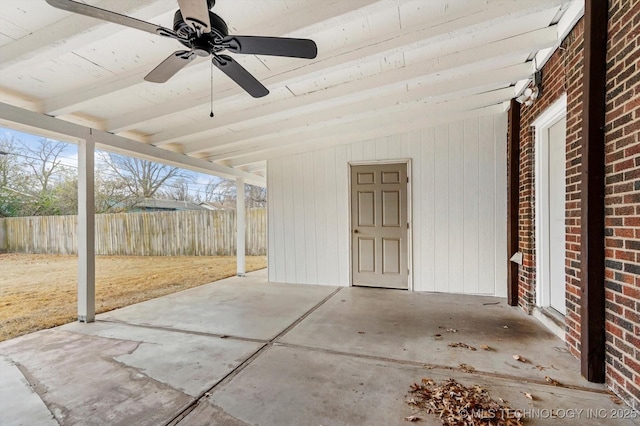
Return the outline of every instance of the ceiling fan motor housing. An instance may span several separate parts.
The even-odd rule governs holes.
[[[181,12],[178,8],[174,15],[174,22],[173,29],[179,35],[189,39],[186,41],[179,41],[184,45],[192,49],[199,56],[207,56],[211,53],[223,50],[222,47],[216,46],[222,39],[228,35],[228,27],[223,19],[213,12],[209,12],[211,31],[210,33],[205,33],[199,36],[193,30],[184,20]]]

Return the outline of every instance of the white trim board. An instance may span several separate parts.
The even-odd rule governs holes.
[[[542,212],[548,210],[549,189],[547,179],[549,171],[547,162],[541,160],[548,157],[548,135],[547,130],[566,115],[567,99],[566,93],[561,96],[536,119],[531,126],[535,128],[534,157],[534,169],[535,207],[536,275],[536,305],[540,307],[550,306],[550,296],[546,288],[542,284],[542,277],[546,277],[545,282],[548,278],[548,269],[546,248],[536,242],[541,242],[549,224],[542,220]]]

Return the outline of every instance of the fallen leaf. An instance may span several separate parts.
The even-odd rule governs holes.
[[[540,365],[536,365],[536,368],[541,371],[544,371],[545,369],[546,368]]]
[[[443,338],[442,337],[442,335],[440,334],[436,334],[433,336],[437,339]]]
[[[365,332],[363,331],[358,331],[358,334],[365,334]]]
[[[559,386],[560,384],[559,382],[555,380],[548,376],[545,376],[545,381],[546,381],[554,386]]]
[[[480,348],[486,351],[488,351],[493,350],[488,345],[484,344],[480,346]]]
[[[509,327],[506,325],[503,326],[504,329],[508,329]]]
[[[226,335],[221,335],[220,338],[223,339],[228,338],[228,336]]]
[[[459,367],[463,372],[467,373],[471,373],[475,372],[475,368],[474,367],[463,363],[459,365]]]
[[[524,363],[525,361],[526,363],[526,359],[520,355],[514,354],[512,357],[516,360]]]
[[[453,333],[457,333],[458,331],[458,330],[453,328],[449,328],[445,330],[448,332]]]
[[[421,417],[414,415],[410,415],[412,416],[405,417],[404,420],[407,421],[412,422],[416,422],[421,420]]]
[[[618,405],[622,405],[623,403],[623,401],[619,398],[615,396],[611,395],[613,396],[610,397],[614,404]]]
[[[459,347],[468,349],[474,351],[476,351],[476,348],[465,343],[461,342],[456,342],[458,343],[449,343],[448,346],[451,347]]]
[[[500,399],[502,404],[491,398],[488,391],[480,385],[475,385],[467,387],[450,378],[441,383],[437,383],[430,379],[423,379],[423,385],[411,384],[411,400],[416,402],[410,404],[412,408],[421,410],[416,415],[425,413],[432,415],[445,425],[456,426],[469,426],[473,425],[482,426],[496,425],[507,426],[523,426],[523,411],[510,408]],[[469,417],[469,413],[473,413],[473,417]]]
[[[532,400],[534,399],[532,394],[527,392],[524,392],[524,394],[528,399]]]

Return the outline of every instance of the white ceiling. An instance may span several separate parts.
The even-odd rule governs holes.
[[[199,58],[163,85],[143,81],[143,77],[172,52],[182,47],[177,41],[55,9],[42,0],[0,0],[0,102],[131,139],[130,145],[145,144],[212,162],[222,171],[230,167],[264,177],[267,158],[326,146],[379,137],[464,117],[494,113],[512,99],[582,12],[582,1],[556,0],[218,0],[213,11],[226,20],[231,34],[303,37],[317,41],[318,57],[312,60],[233,55],[272,92],[264,98],[253,99],[215,68],[214,73],[214,119],[210,118],[210,59]],[[85,2],[171,28],[177,0],[89,0]]]

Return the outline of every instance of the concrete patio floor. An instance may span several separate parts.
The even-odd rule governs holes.
[[[467,386],[477,384],[486,388],[494,399],[504,398],[511,407],[524,410],[527,424],[638,424],[637,419],[618,420],[611,417],[630,412],[628,405],[616,405],[604,386],[589,383],[579,376],[579,362],[567,353],[562,342],[533,318],[499,298],[402,292],[394,290],[279,284],[266,282],[266,270],[240,278],[232,278],[99,315],[95,324],[74,323],[0,343],[0,425],[113,424],[134,425],[379,425],[408,424],[402,419],[414,413],[405,401],[410,385],[426,377],[439,381],[452,377]],[[434,416],[423,415],[420,424],[441,424]],[[476,351],[447,345],[459,342],[476,347]],[[464,363],[475,368],[473,373],[463,372],[459,365]],[[544,381],[546,375],[561,383],[557,387]],[[525,363],[513,359],[514,353],[526,358]],[[479,349],[488,344],[490,351]]]

